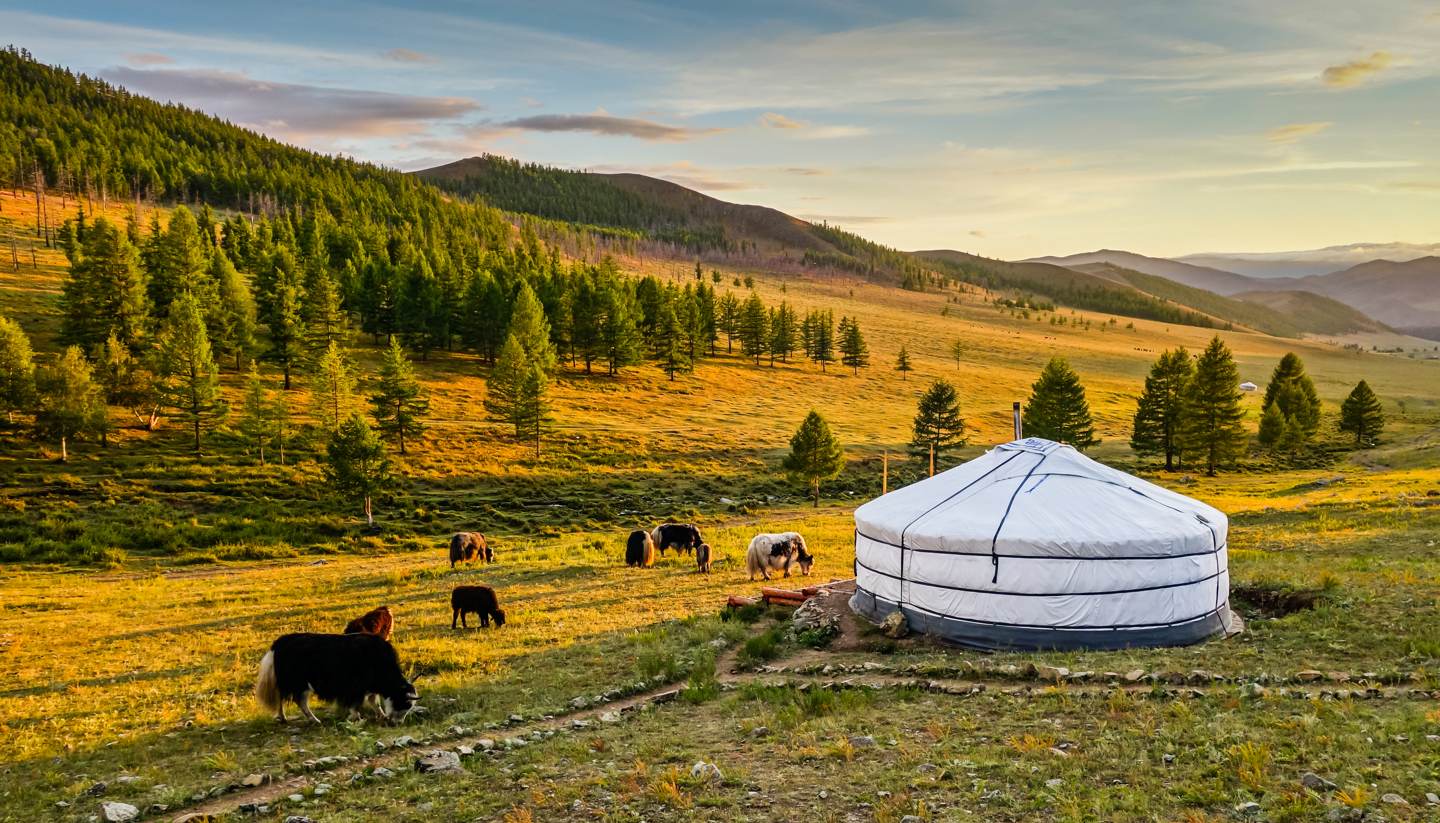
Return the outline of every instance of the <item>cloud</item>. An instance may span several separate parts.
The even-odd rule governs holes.
[[[823,176],[829,174],[828,170],[809,167],[789,167],[782,170],[786,173],[799,176]]]
[[[795,119],[775,112],[764,112],[757,121],[761,127],[784,130],[801,139],[837,139],[861,136],[871,133],[869,129],[864,127],[841,125],[816,126],[807,121]]]
[[[1321,79],[1328,86],[1336,88],[1347,88],[1356,86],[1389,67],[1393,61],[1392,55],[1385,51],[1375,51],[1368,57],[1342,64],[1328,67],[1322,72]]]
[[[987,233],[983,230],[978,229],[974,229],[967,232],[970,236],[983,239],[987,237]]]
[[[125,55],[125,59],[127,63],[133,66],[149,66],[175,63],[174,59],[164,54],[155,52],[144,52],[142,53],[133,53]]]
[[[601,135],[631,137],[647,141],[670,142],[686,141],[722,131],[716,128],[696,129],[665,124],[643,119],[617,117],[606,114],[556,114],[552,115],[536,115],[509,120],[499,124],[502,128],[553,133],[560,132],[581,132]]]
[[[759,124],[767,128],[788,129],[799,129],[804,128],[807,124],[802,121],[796,120],[779,113],[773,112],[765,112],[758,119]]]
[[[1288,124],[1270,129],[1266,133],[1266,138],[1269,142],[1281,144],[1289,144],[1320,133],[1329,128],[1334,123],[1327,121]]]
[[[395,62],[408,63],[433,63],[437,62],[436,58],[420,52],[404,48],[395,48],[385,52],[380,55],[384,58]]]
[[[137,92],[208,111],[237,123],[285,139],[391,136],[421,133],[432,123],[452,121],[481,108],[474,100],[454,97],[424,97],[373,91],[262,81],[239,73],[210,70],[141,69],[118,67],[101,73],[107,78]]]

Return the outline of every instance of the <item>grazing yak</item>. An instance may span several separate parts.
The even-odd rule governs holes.
[[[814,558],[808,551],[803,537],[796,532],[757,534],[750,543],[747,551],[746,562],[750,580],[754,580],[757,573],[769,580],[771,571],[783,571],[785,577],[789,577],[792,566],[798,566],[803,575],[809,575]]]
[[[712,566],[711,549],[708,543],[701,543],[696,550],[697,572],[704,574],[710,574]]]
[[[693,551],[704,542],[697,527],[691,524],[664,523],[652,530],[651,537],[662,558],[667,548],[674,548],[679,552],[689,552]]]
[[[487,563],[493,563],[495,559],[494,549],[489,546],[484,534],[477,532],[460,532],[452,535],[449,548],[449,557],[452,570],[458,562],[468,562],[472,560],[480,559]]]
[[[643,530],[635,530],[629,536],[626,549],[626,565],[634,567],[651,567],[655,561],[656,549],[655,544],[650,533]]]
[[[457,619],[461,627],[468,628],[465,618],[466,613],[475,613],[479,615],[481,627],[488,627],[493,618],[496,629],[505,626],[506,616],[503,609],[498,608],[498,601],[494,589],[487,586],[459,586],[454,589],[451,596],[452,616],[452,629],[456,628]]]
[[[369,633],[340,634],[295,633],[280,636],[262,658],[255,687],[257,698],[262,705],[275,712],[280,723],[287,722],[283,705],[287,700],[295,702],[304,716],[316,723],[321,723],[309,706],[310,695],[334,703],[353,718],[370,697],[378,698],[381,714],[391,721],[402,720],[414,706],[418,696],[415,688],[402,673],[396,651],[389,642]]]
[[[391,637],[393,628],[393,618],[388,606],[382,605],[351,621],[345,627],[344,634],[368,634],[377,636],[384,640],[389,641]]]

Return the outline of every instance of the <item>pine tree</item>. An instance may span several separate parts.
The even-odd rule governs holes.
[[[833,313],[827,310],[823,311],[816,310],[809,315],[810,339],[807,349],[807,355],[813,362],[820,363],[823,372],[831,361],[835,361],[835,335]]]
[[[86,230],[84,242],[64,284],[61,299],[63,315],[61,335],[65,341],[87,347],[100,346],[113,332],[128,348],[137,349],[148,317],[145,281],[139,266],[137,253],[124,232],[102,217]]]
[[[1064,358],[1056,356],[1049,361],[1032,387],[1032,392],[1023,411],[1023,428],[1026,435],[1069,444],[1082,452],[1099,442],[1094,436],[1094,426],[1084,389],[1077,375]]]
[[[1153,365],[1145,381],[1145,388],[1138,400],[1133,422],[1132,449],[1140,455],[1164,455],[1166,470],[1173,470],[1179,451],[1179,436],[1182,420],[1185,387],[1193,375],[1193,363],[1187,351],[1183,347],[1163,352]]]
[[[753,358],[756,366],[761,364],[761,359],[767,350],[770,333],[770,321],[765,307],[759,295],[752,292],[742,307],[738,321],[738,337],[740,338],[742,355]]]
[[[966,444],[965,425],[958,402],[958,393],[953,385],[944,380],[936,380],[920,399],[913,425],[913,436],[910,446],[911,455],[924,456],[933,452],[938,458],[948,451]]]
[[[349,318],[342,306],[342,298],[338,283],[328,268],[320,267],[307,277],[300,307],[300,316],[304,331],[303,345],[310,359],[319,359],[333,344],[344,347],[350,335]]]
[[[950,344],[949,351],[955,362],[956,368],[959,368],[966,352],[967,348],[963,340],[957,339]]]
[[[1310,440],[1318,430],[1320,418],[1320,402],[1314,384],[1307,374],[1300,358],[1293,353],[1286,353],[1276,366],[1266,390],[1261,408],[1267,408],[1273,403],[1278,404],[1280,411],[1293,422],[1298,440],[1302,442]]]
[[[275,429],[274,408],[266,390],[256,363],[252,360],[247,374],[238,424],[238,428],[246,443],[256,448],[260,464],[266,464],[265,450],[267,446],[275,440],[276,434]]]
[[[1289,433],[1293,428],[1293,424],[1281,410],[1277,403],[1273,402],[1264,407],[1260,420],[1258,430],[1258,440],[1262,446],[1278,449],[1294,436]]]
[[[1217,334],[1196,361],[1195,372],[1185,391],[1180,438],[1181,449],[1188,454],[1198,455],[1206,467],[1207,474],[1213,477],[1219,468],[1231,465],[1243,454],[1247,437],[1242,424],[1244,413],[1240,405],[1239,372],[1229,349]]]
[[[357,381],[354,368],[339,345],[332,341],[316,361],[312,376],[311,400],[313,413],[322,429],[329,432],[335,432],[353,415],[358,413],[359,403],[356,393]]]
[[[522,436],[533,441],[536,457],[540,457],[542,434],[550,419],[550,408],[547,397],[548,387],[548,379],[542,369],[532,362],[520,383],[512,416],[518,436]]]
[[[216,366],[197,299],[190,292],[181,292],[171,305],[167,316],[160,326],[154,353],[157,391],[161,405],[173,410],[192,426],[195,452],[200,454],[202,430],[225,416],[226,407],[220,395]]]
[[[256,306],[248,286],[223,250],[218,249],[212,254],[209,274],[216,290],[215,310],[206,319],[216,356],[234,359],[235,370],[239,371],[242,359],[255,348]]]
[[[164,232],[151,238],[153,246],[147,258],[147,289],[152,313],[159,318],[168,316],[171,304],[184,292],[192,290],[196,283],[206,277],[209,266],[207,250],[202,241],[198,223],[192,212],[184,206],[179,206],[171,214],[169,222]],[[202,311],[206,306],[202,299],[201,305]]]
[[[653,345],[653,355],[658,365],[668,376],[673,381],[677,372],[689,371],[690,365],[683,341],[680,323],[676,315],[672,301],[667,300],[659,306]]]
[[[860,368],[869,367],[869,350],[857,321],[843,316],[840,325],[840,341],[839,345],[842,364],[851,368],[857,376]]]
[[[769,345],[772,361],[777,358],[783,362],[787,362],[790,355],[795,352],[798,334],[794,310],[783,300],[775,310],[771,323],[771,329]]]
[[[103,391],[106,402],[129,410],[145,427],[146,431],[153,431],[160,415],[160,402],[156,388],[156,377],[143,362],[132,355],[128,348],[113,333],[96,353],[94,375]]]
[[[1339,427],[1340,431],[1354,433],[1357,447],[1361,448],[1374,446],[1383,430],[1385,421],[1382,404],[1366,381],[1362,379],[1342,403]]]
[[[29,411],[34,404],[36,388],[34,360],[30,340],[18,323],[6,317],[0,316],[0,408],[4,409],[7,423],[13,422],[13,413]]]
[[[506,340],[500,351],[500,355],[487,380],[484,406],[493,420],[514,425],[517,438],[522,433],[517,422],[517,410],[523,383],[527,376],[531,365],[517,337],[512,334]]]
[[[844,467],[844,455],[843,448],[833,434],[824,418],[812,409],[790,441],[791,450],[782,463],[784,469],[795,481],[807,483],[811,490],[813,505],[818,508],[821,482],[836,477]]]
[[[902,380],[908,380],[908,373],[914,370],[907,348],[902,343],[897,356],[897,361],[895,369],[902,374]]]
[[[331,485],[340,492],[361,497],[368,526],[374,528],[372,498],[385,490],[391,482],[390,465],[383,443],[362,416],[357,413],[345,420],[331,435],[327,449],[326,476]]]
[[[511,313],[507,336],[514,336],[524,351],[526,360],[538,366],[548,375],[554,374],[558,367],[558,358],[550,336],[550,327],[541,304],[535,293],[528,283],[521,282]]]
[[[79,346],[69,346],[55,361],[40,368],[36,376],[37,401],[35,424],[37,436],[59,440],[62,462],[68,462],[68,442],[79,435],[94,433],[99,415],[104,409],[103,399],[93,382],[91,368]]]
[[[281,368],[284,380],[284,389],[289,391],[293,372],[303,359],[306,334],[302,313],[303,289],[299,280],[298,268],[293,256],[287,249],[281,248],[269,260],[266,269],[267,275],[257,300],[257,312],[266,323],[271,343],[267,357]]]
[[[739,319],[741,312],[741,305],[732,292],[727,291],[718,301],[717,318],[717,329],[726,335],[727,349],[727,354],[733,354],[733,343],[739,336]]]
[[[382,434],[396,440],[401,455],[406,454],[406,439],[418,439],[426,431],[422,420],[429,412],[429,402],[415,375],[413,367],[398,341],[392,340],[382,363],[376,393],[370,397],[378,427]]]

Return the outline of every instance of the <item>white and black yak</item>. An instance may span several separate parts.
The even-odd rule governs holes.
[[[768,580],[772,571],[783,571],[783,576],[789,578],[792,567],[798,566],[802,574],[809,575],[814,558],[809,552],[802,536],[796,532],[757,534],[749,544],[746,557],[746,563],[749,579],[753,581],[758,573]]]
[[[651,537],[662,558],[667,548],[674,548],[679,552],[692,552],[704,542],[698,528],[691,524],[664,523],[654,528],[651,533]]]
[[[498,608],[498,599],[493,588],[486,586],[460,586],[453,589],[451,598],[452,612],[452,629],[456,628],[457,620],[461,627],[468,628],[465,618],[466,613],[478,614],[481,627],[488,627],[493,619],[496,628],[504,627],[506,620],[505,610]]]
[[[460,532],[452,535],[449,548],[449,557],[452,570],[458,562],[467,562],[478,559],[482,560],[486,563],[493,563],[495,559],[494,549],[489,546],[484,534],[478,532]]]
[[[311,696],[333,703],[350,717],[356,715],[368,699],[377,697],[382,715],[393,722],[403,719],[415,705],[419,693],[402,673],[396,651],[388,641],[369,633],[339,634],[295,633],[280,636],[262,658],[255,687],[256,696],[261,704],[274,712],[281,723],[287,722],[284,707],[286,700],[295,702],[303,715],[316,723],[321,722],[308,705]]]
[[[655,563],[656,548],[651,533],[637,529],[631,533],[627,541],[626,553],[625,557],[627,566],[638,567],[650,567]]]

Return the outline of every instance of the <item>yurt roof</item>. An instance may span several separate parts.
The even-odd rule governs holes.
[[[1024,557],[1060,557],[1098,559],[1169,557],[1213,552],[1226,538],[1226,515],[1210,506],[1088,458],[1070,446],[1034,437],[998,446],[981,457],[868,502],[855,511],[857,531],[872,540],[905,548],[938,552]]]

